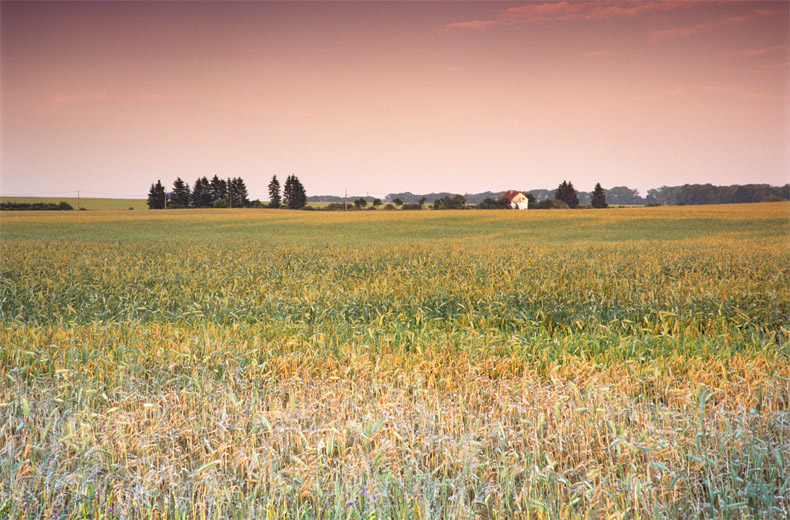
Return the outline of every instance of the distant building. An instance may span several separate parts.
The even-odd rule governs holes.
[[[529,200],[523,193],[514,190],[510,190],[503,195],[499,200],[506,200],[510,203],[510,207],[514,209],[521,209],[525,210],[528,209]]]

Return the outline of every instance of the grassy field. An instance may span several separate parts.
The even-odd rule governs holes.
[[[87,198],[83,197],[79,199],[79,207],[89,210],[96,210],[117,209],[127,210],[131,207],[137,210],[147,209],[147,204],[145,199],[125,199],[103,198]],[[13,197],[1,196],[0,202],[39,203],[52,203],[57,204],[62,201],[70,204],[76,210],[78,207],[78,199],[71,197],[58,198],[56,197]]]
[[[0,218],[0,518],[291,518],[298,519],[787,518],[790,514],[790,203],[752,205],[526,212],[482,211],[318,213],[265,210],[7,212]]]

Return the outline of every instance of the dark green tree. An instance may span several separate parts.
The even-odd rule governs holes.
[[[571,208],[576,208],[579,204],[577,193],[571,182],[563,181],[558,187],[555,193],[555,199],[566,203]]]
[[[283,191],[283,201],[286,206],[291,209],[299,209],[305,206],[307,202],[306,192],[302,184],[295,175],[290,175],[286,180]]]
[[[268,185],[269,197],[269,208],[277,208],[281,206],[282,201],[280,193],[280,184],[275,174]]]
[[[505,198],[495,200],[487,196],[484,200],[477,204],[477,209],[506,209],[510,207],[510,202]]]
[[[592,193],[591,198],[591,204],[593,208],[607,208],[606,198],[605,193],[599,182],[597,183]]]
[[[418,202],[421,208],[423,207],[427,199],[425,196],[422,196],[419,200]]]
[[[226,200],[228,199],[227,184],[225,180],[221,179],[216,175],[210,180],[210,191],[211,195],[212,203],[217,200],[221,199]]]
[[[442,202],[445,209],[464,209],[466,206],[466,201],[464,195],[457,194],[452,197],[445,196]]]
[[[148,194],[148,198],[147,202],[149,209],[163,209],[165,206],[165,199],[166,195],[164,187],[159,179],[156,184],[152,184]]]
[[[174,182],[171,197],[171,203],[170,207],[175,208],[187,208],[190,204],[190,189],[188,184],[183,181],[179,176]]]
[[[246,185],[242,178],[238,177],[227,180],[229,203],[232,208],[249,206],[248,194]]]
[[[193,185],[191,197],[192,207],[198,208],[199,207],[210,207],[212,202],[211,193],[209,180],[205,177],[198,178]]]
[[[393,202],[396,206],[400,206],[403,205],[403,201],[399,198],[395,198],[393,201]]]
[[[362,198],[359,198],[353,202],[356,208],[361,209],[368,205],[366,199]]]
[[[372,203],[374,207],[377,207],[381,205],[382,203],[381,199],[377,198],[375,198]]]
[[[638,190],[629,188],[625,186],[616,186],[606,190],[606,196],[609,202],[614,205],[621,204],[630,204],[628,205],[644,204],[645,200],[639,195]]]

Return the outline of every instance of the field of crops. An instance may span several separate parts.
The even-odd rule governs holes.
[[[0,518],[290,518],[297,519],[788,518],[790,503],[790,203],[752,205],[557,211],[473,211],[325,213],[258,210],[15,212],[0,217]]]
[[[65,197],[17,197],[1,196],[0,202],[35,203],[48,203],[57,204],[62,201],[70,204],[75,210],[79,207],[89,210],[127,209],[147,209],[147,203],[145,199],[125,199],[107,198]]]

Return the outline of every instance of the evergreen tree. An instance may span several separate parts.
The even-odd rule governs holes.
[[[563,202],[571,208],[576,208],[579,204],[577,193],[571,182],[563,181],[558,187],[555,193],[555,199]]]
[[[179,176],[174,182],[171,198],[173,208],[174,207],[187,208],[190,204],[190,189],[188,184],[183,181]]]
[[[217,200],[221,199],[226,200],[228,199],[227,184],[225,180],[221,179],[216,175],[210,180],[210,191],[211,195],[212,203]]]
[[[194,207],[210,207],[212,202],[211,191],[209,180],[204,176],[196,180],[193,186],[191,198],[193,208]]]
[[[230,183],[232,187],[231,191],[232,197],[232,203],[233,207],[244,207],[249,205],[248,192],[245,183],[242,178],[238,177],[233,179]]]
[[[152,184],[149,193],[147,202],[149,209],[163,209],[165,206],[165,199],[166,195],[164,187],[159,179],[156,184]]]
[[[280,207],[282,201],[280,193],[280,184],[275,174],[268,185],[269,197],[269,208],[276,208]]]
[[[289,175],[285,183],[283,193],[283,201],[286,206],[291,209],[299,209],[306,205],[307,201],[305,189],[301,183],[295,175]]]
[[[593,208],[608,208],[605,197],[605,193],[599,182],[597,183],[591,196],[591,204]]]

